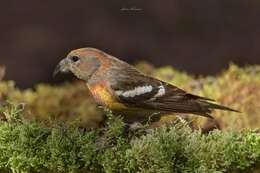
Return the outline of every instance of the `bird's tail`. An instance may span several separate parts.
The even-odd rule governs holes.
[[[211,110],[216,109],[227,111],[237,112],[238,113],[242,113],[239,111],[234,109],[221,105],[213,103],[206,101],[200,100],[199,103],[200,104],[202,108],[205,112],[201,112],[203,113],[200,115],[205,116],[212,118],[212,116],[208,113],[211,113]]]
[[[201,101],[199,102],[203,105],[201,106],[204,106],[209,109],[217,109],[221,110],[230,111],[241,113],[240,111],[234,109],[221,105],[205,101]]]

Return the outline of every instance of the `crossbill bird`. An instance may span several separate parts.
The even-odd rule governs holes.
[[[71,51],[66,58],[62,59],[57,66],[54,72],[54,76],[59,72],[71,72],[78,78],[86,82],[87,87],[97,103],[112,110],[115,114],[119,114],[124,117],[125,122],[132,123],[130,122],[142,121],[153,115],[157,115],[159,117],[164,114],[175,113],[194,114],[207,117],[212,118],[210,114],[212,110],[217,109],[229,111],[237,111],[233,109],[214,103],[214,100],[189,93],[173,85],[146,75],[141,72],[131,65],[108,54],[100,50],[93,48],[82,48]]]

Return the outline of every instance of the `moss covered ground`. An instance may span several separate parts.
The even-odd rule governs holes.
[[[178,86],[190,92],[215,99],[220,103],[241,111],[241,113],[214,111],[213,115],[216,119],[213,124],[222,130],[214,130],[205,134],[200,130],[212,123],[208,119],[190,115],[187,122],[178,122],[174,115],[166,115],[161,121],[173,121],[172,124],[156,129],[148,129],[144,127],[134,130],[129,130],[127,125],[123,123],[121,119],[113,116],[109,110],[104,111],[96,106],[83,83],[79,82],[66,83],[61,85],[53,86],[46,84],[40,84],[32,89],[21,90],[15,86],[15,81],[0,81],[0,171],[5,172],[87,172],[95,173],[104,172],[110,173],[115,172],[136,172],[145,173],[160,172],[164,173],[183,172],[258,172],[260,167],[260,99],[260,66],[239,67],[233,64],[217,76],[193,76],[170,67],[155,68],[149,64],[141,63],[137,67],[148,74]],[[107,119],[102,127],[97,128],[105,116]],[[195,126],[198,130],[190,128]]]

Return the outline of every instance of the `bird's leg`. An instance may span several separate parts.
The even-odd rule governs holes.
[[[190,117],[187,115],[178,115],[176,116],[177,120],[175,124],[180,124],[178,125],[186,126],[192,129],[192,130],[196,130],[199,128],[197,127],[196,126],[194,122],[195,119]]]
[[[177,115],[174,117],[177,117],[173,120],[163,121],[164,120],[160,121],[159,122],[160,116],[158,120],[159,121],[155,121],[148,125],[148,129],[160,128],[161,127],[164,125],[166,126],[170,126],[175,124],[180,123],[184,125],[188,125],[186,124],[190,125],[192,123],[188,121],[188,119],[189,121],[188,116],[182,115]],[[157,115],[156,113],[155,115]]]
[[[188,117],[184,116],[184,117],[180,115],[176,115],[176,117],[181,123],[186,124],[190,122],[187,121]]]
[[[147,133],[145,128],[144,125],[139,122],[133,122],[135,123],[127,124],[126,125],[124,131],[124,136],[128,136],[126,137],[131,138],[131,136],[139,136],[143,135]]]
[[[144,123],[146,123],[146,125],[156,122],[158,122],[160,120],[160,116],[158,116],[162,113],[160,112],[154,112],[156,113],[152,113],[148,118],[148,120],[143,122]]]
[[[145,120],[141,122],[135,122],[131,124],[130,123],[129,129],[130,131],[139,132],[139,134],[146,133],[151,133],[152,129],[156,128],[161,127],[163,123],[161,122],[160,121],[160,116],[158,116],[162,113],[158,112],[155,112],[157,113],[152,113],[148,118],[148,120]]]
[[[136,131],[136,130],[144,128],[144,125],[142,123],[138,122],[133,122],[135,123],[129,124],[129,130],[132,131]]]
[[[156,112],[151,114],[146,122],[145,126],[147,130],[150,129],[158,128],[162,126],[162,124],[164,123],[160,122],[161,115],[160,117],[161,112]]]

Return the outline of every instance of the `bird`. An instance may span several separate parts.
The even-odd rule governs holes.
[[[155,119],[159,119],[163,115],[168,113],[191,114],[202,116],[209,118],[214,118],[211,114],[214,109],[229,111],[240,112],[234,109],[215,103],[215,100],[189,93],[173,85],[161,80],[154,78],[143,73],[130,64],[96,48],[87,47],[73,50],[63,59],[59,62],[54,71],[54,77],[59,73],[71,72],[79,79],[84,81],[97,104],[110,110],[117,115],[123,116],[124,122],[131,123],[145,120],[154,115]]]

